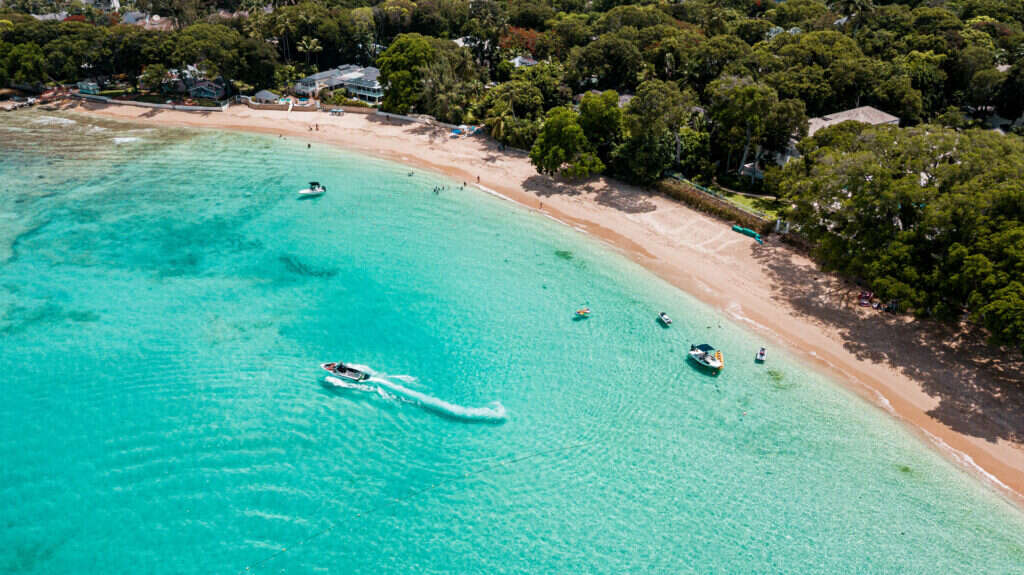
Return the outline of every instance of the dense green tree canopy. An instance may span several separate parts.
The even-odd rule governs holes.
[[[849,122],[823,130],[800,145],[804,156],[789,163],[783,171],[769,175],[769,184],[794,204],[788,215],[816,245],[816,254],[826,266],[868,281],[883,298],[895,298],[918,314],[954,318],[964,310],[989,328],[998,340],[1024,347],[1024,331],[1014,329],[1024,317],[1020,286],[1024,265],[1024,143],[1020,139],[978,130],[957,131],[933,125],[904,129],[888,126],[868,126]]]
[[[574,178],[585,177],[604,169],[602,162],[598,159],[578,122],[578,114],[569,107],[558,107],[549,111],[542,128],[530,153],[530,159],[539,172],[547,174],[561,174]]]

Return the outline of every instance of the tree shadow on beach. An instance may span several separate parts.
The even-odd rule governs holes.
[[[928,414],[958,432],[993,442],[1000,439],[1018,443],[1024,442],[1024,360],[1019,352],[988,345],[981,329],[965,325],[951,325],[887,313],[857,305],[859,287],[830,275],[817,272],[813,265],[789,249],[782,249],[772,240],[767,246],[752,248],[754,258],[762,264],[774,283],[774,299],[792,306],[798,313],[840,333],[846,349],[860,359],[891,366],[918,383],[926,393],[940,402]]]
[[[657,194],[617,182],[612,183],[602,178],[594,178],[577,182],[538,174],[525,179],[522,183],[524,189],[541,197],[563,196],[570,197],[585,194],[592,195],[598,204],[631,214],[652,212],[658,208],[651,199]]]

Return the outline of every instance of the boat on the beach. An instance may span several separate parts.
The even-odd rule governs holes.
[[[718,371],[724,367],[724,361],[721,351],[708,344],[691,345],[689,353],[689,357],[700,365]]]
[[[348,366],[341,362],[321,363],[321,368],[338,377],[351,382],[360,382],[369,379],[370,375],[352,367]]]
[[[659,321],[666,327],[671,326],[672,322],[671,318],[664,312],[659,312],[658,317]]]
[[[761,347],[757,353],[755,357],[755,361],[759,363],[764,363],[766,360],[766,356],[767,352],[765,347]]]
[[[316,181],[311,181],[309,184],[309,188],[303,189],[298,192],[299,195],[305,197],[323,195],[326,191],[326,187]]]

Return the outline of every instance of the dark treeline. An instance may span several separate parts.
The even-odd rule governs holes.
[[[1024,191],[1017,185],[1024,156],[1018,134],[982,133],[981,120],[997,115],[1014,121],[1024,110],[1024,0],[950,0],[873,3],[869,0],[701,0],[631,3],[614,0],[453,0],[320,1],[264,8],[262,0],[139,0],[134,8],[172,18],[177,29],[160,33],[117,23],[116,17],[65,0],[14,0],[0,20],[0,84],[68,82],[88,76],[122,76],[134,84],[174,67],[193,65],[254,88],[287,87],[307,73],[345,63],[376,64],[386,87],[384,110],[429,114],[451,123],[482,123],[499,142],[528,150],[539,171],[578,178],[601,172],[647,185],[672,168],[700,182],[722,179],[757,190],[767,187],[795,206],[786,215],[814,242],[822,263],[867,282],[884,298],[894,298],[918,314],[952,318],[968,312],[1000,340],[1024,347]],[[898,117],[903,128],[843,126],[823,130],[800,145],[804,156],[780,168],[774,158],[807,134],[807,119],[868,104]],[[81,15],[82,22],[40,22],[20,12],[62,10]],[[765,169],[765,185],[751,178],[736,177],[746,165]],[[538,64],[515,67],[514,56],[531,56]],[[217,16],[217,9],[236,13],[228,19]]]

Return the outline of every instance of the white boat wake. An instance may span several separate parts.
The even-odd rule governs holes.
[[[378,372],[367,366],[356,364],[347,364],[372,376],[364,383],[347,382],[331,376],[326,376],[325,381],[336,387],[375,393],[388,400],[401,400],[447,417],[470,421],[480,421],[499,422],[507,419],[507,412],[500,402],[492,402],[484,407],[468,407],[454,404],[399,384],[392,380],[400,380],[406,383],[417,383],[416,378],[406,375],[391,375]],[[378,385],[370,385],[371,382]]]

